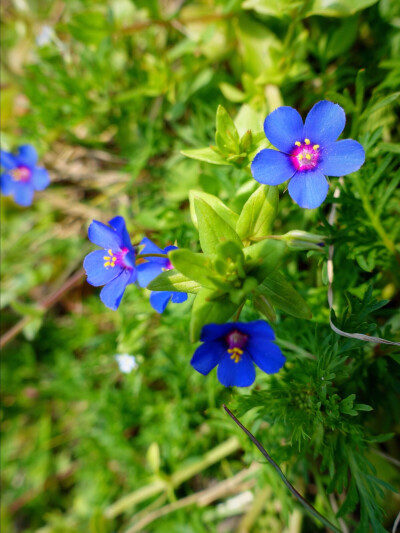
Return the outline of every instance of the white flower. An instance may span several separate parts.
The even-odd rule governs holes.
[[[138,367],[138,365],[134,356],[127,354],[119,354],[114,356],[118,364],[119,368],[122,373],[128,374]]]
[[[53,28],[47,25],[44,25],[41,30],[40,34],[36,37],[36,42],[39,47],[42,47],[47,45],[51,43],[55,36]]]

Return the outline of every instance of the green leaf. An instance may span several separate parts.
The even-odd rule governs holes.
[[[211,258],[201,253],[194,253],[189,250],[183,249],[173,250],[168,254],[174,267],[182,274],[208,288],[215,289],[215,287],[210,279],[210,275],[214,273]]]
[[[231,101],[236,103],[244,101],[246,97],[245,93],[236,87],[230,84],[223,82],[219,83],[219,87],[221,91],[225,98]]]
[[[282,258],[286,248],[286,244],[282,241],[267,239],[243,249],[246,261],[246,271],[258,279],[260,283],[277,268]]]
[[[227,295],[218,298],[216,292],[206,288],[202,288],[198,293],[193,304],[190,328],[190,333],[191,341],[195,342],[199,339],[202,328],[205,324],[214,323],[225,323],[235,312],[239,306],[230,301]]]
[[[276,322],[276,314],[274,308],[269,301],[264,295],[259,293],[255,296],[253,301],[255,308],[267,318],[271,322]]]
[[[310,8],[307,12],[307,16],[314,15],[319,15],[329,17],[342,17],[351,15],[376,3],[379,0],[352,0],[350,3],[349,0],[315,0],[311,4]]]
[[[267,277],[255,292],[256,295],[261,294],[265,296],[274,306],[289,314],[298,318],[307,319],[311,319],[312,315],[311,311],[307,304],[302,297],[285,278],[280,272],[274,272]]]
[[[194,149],[182,150],[181,153],[187,157],[198,160],[210,163],[216,165],[229,165],[230,163],[225,160],[220,153],[211,147],[204,147],[206,148]]]
[[[277,187],[265,185],[261,185],[250,197],[244,206],[241,213],[236,226],[236,230],[241,239],[246,240],[256,237],[269,236],[278,211],[279,196],[279,192]]]
[[[397,92],[390,95],[389,95],[376,103],[370,107],[369,105],[364,112],[363,111],[362,117],[367,117],[373,113],[386,106],[398,100],[400,96],[400,92]]]
[[[228,154],[239,154],[239,135],[233,121],[225,109],[225,108],[219,105],[217,110],[216,119],[216,144],[221,151]]]
[[[198,228],[198,225],[196,213],[194,205],[194,200],[196,197],[202,199],[210,205],[222,219],[230,225],[234,230],[239,217],[239,215],[226,206],[219,198],[211,194],[205,192],[194,190],[189,190],[190,211],[192,220],[195,227]]]
[[[204,253],[209,254],[215,253],[217,246],[224,242],[231,241],[237,244],[241,249],[243,246],[241,240],[231,225],[226,222],[208,203],[199,197],[194,197],[194,205],[198,223],[198,227],[201,247]]]
[[[152,291],[172,291],[190,293],[198,293],[202,286],[197,282],[187,277],[181,273],[174,270],[169,270],[162,273],[150,282],[150,283],[146,288]]]

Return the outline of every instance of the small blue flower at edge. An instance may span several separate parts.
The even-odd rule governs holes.
[[[269,374],[277,373],[283,366],[286,359],[277,345],[272,342],[275,338],[273,329],[263,319],[246,323],[236,322],[221,324],[208,324],[203,327],[200,340],[204,343],[196,349],[191,361],[192,366],[203,375],[207,375],[218,364],[217,377],[221,384],[227,387],[232,386],[245,387],[251,385],[255,379],[255,370],[254,363],[262,370]]]
[[[139,287],[145,287],[155,278],[164,271],[170,270],[174,268],[168,258],[150,257],[143,263],[137,264],[138,280]],[[150,303],[154,310],[161,314],[165,309],[170,300],[174,303],[181,303],[187,300],[187,293],[172,291],[152,291],[150,297]],[[164,250],[159,248],[149,238],[144,238],[140,244],[144,246],[140,254],[168,254],[168,252],[178,248],[175,246],[167,246]]]
[[[29,145],[24,145],[19,147],[17,155],[1,150],[0,153],[0,164],[6,171],[0,175],[0,184],[2,195],[13,195],[15,203],[25,207],[31,206],[35,190],[41,191],[49,185],[50,181],[48,172],[45,168],[36,166],[38,156],[34,147]]]
[[[255,157],[251,165],[252,174],[255,180],[263,184],[278,185],[290,179],[288,187],[289,195],[300,207],[312,209],[318,207],[326,198],[329,186],[325,176],[343,176],[358,170],[365,161],[365,153],[361,144],[351,139],[342,140],[335,142],[344,129],[346,119],[344,111],[339,105],[328,101],[320,101],[312,107],[306,118],[304,125],[301,116],[294,108],[285,106],[279,107],[267,116],[264,123],[265,134],[268,139],[279,151],[271,149],[263,149]]]
[[[109,221],[110,227],[96,220],[91,223],[88,230],[88,237],[91,242],[102,248],[102,250],[96,250],[85,257],[83,265],[87,275],[87,279],[88,283],[94,286],[104,286],[100,293],[100,299],[110,309],[115,310],[118,308],[127,285],[135,282],[137,278],[137,271],[135,265],[135,252],[130,240],[123,217],[118,216]]]

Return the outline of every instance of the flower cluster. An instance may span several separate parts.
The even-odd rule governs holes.
[[[351,139],[336,141],[344,128],[346,119],[344,111],[339,105],[328,101],[320,101],[311,109],[306,118],[304,125],[300,115],[294,108],[283,106],[278,108],[265,118],[264,129],[267,139],[279,150],[263,149],[257,154],[251,165],[251,170],[254,178],[262,184],[277,185],[289,180],[288,191],[293,200],[301,207],[310,209],[318,207],[326,198],[329,186],[325,176],[342,176],[358,170],[365,161],[365,153],[361,144]]]
[[[1,191],[3,195],[12,195],[16,203],[22,206],[31,206],[35,190],[40,191],[46,188],[49,184],[50,180],[48,172],[45,168],[37,166],[38,155],[34,147],[29,145],[24,145],[19,147],[17,155],[1,150],[0,153],[0,164],[6,171],[0,175],[0,181]]]
[[[174,246],[169,246],[162,250],[146,237],[139,243],[146,258],[138,257],[132,244],[123,217],[118,216],[109,221],[110,227],[98,221],[93,221],[89,227],[88,236],[91,242],[103,248],[90,253],[85,259],[83,265],[86,271],[88,283],[94,286],[104,286],[100,293],[100,299],[109,309],[116,310],[119,306],[127,285],[137,282],[140,287],[145,287],[162,272],[173,268],[167,256],[169,251],[178,248]],[[173,291],[153,291],[150,296],[150,303],[157,312],[162,313],[171,299],[173,303],[181,303],[187,300],[187,294]]]

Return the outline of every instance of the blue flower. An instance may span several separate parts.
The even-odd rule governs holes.
[[[278,108],[268,115],[264,123],[264,131],[269,140],[279,151],[271,149],[263,149],[255,157],[251,165],[251,169],[254,179],[261,183],[271,185],[278,185],[290,179],[288,190],[291,197],[300,207],[312,209],[320,206],[326,197],[329,186],[325,176],[342,176],[358,170],[365,161],[365,153],[361,144],[350,139],[335,142],[344,129],[346,117],[343,109],[337,104],[327,101],[320,101],[311,109],[306,118],[304,126],[300,114],[293,108],[284,106]]]
[[[254,363],[262,370],[269,374],[279,372],[286,360],[278,346],[272,342],[276,338],[272,329],[263,319],[247,323],[236,322],[224,324],[210,324],[203,327],[200,340],[204,342],[195,352],[191,361],[192,366],[203,375],[207,375],[218,364],[217,377],[221,384],[227,387],[232,386],[246,387],[251,385],[255,379],[255,372]]]
[[[118,308],[127,285],[136,281],[137,275],[135,264],[135,252],[130,240],[123,217],[118,216],[109,221],[110,228],[98,221],[93,221],[90,225],[88,231],[89,240],[93,243],[102,248],[102,250],[96,250],[85,257],[83,265],[86,271],[88,283],[94,286],[104,286],[100,294],[101,301],[108,307],[114,311]]]
[[[24,145],[19,147],[17,156],[5,151],[0,150],[0,165],[6,170],[0,177],[0,181],[1,191],[3,195],[13,195],[15,202],[22,206],[29,206],[32,202],[35,190],[43,190],[49,185],[50,181],[48,171],[44,168],[36,166],[38,158],[37,153],[34,147],[29,145]]]
[[[137,265],[138,279],[138,283],[140,287],[145,287],[156,277],[164,271],[170,270],[174,268],[168,258],[156,257],[151,257],[143,263]],[[182,292],[170,291],[152,291],[150,297],[150,305],[159,313],[163,313],[170,299],[173,303],[181,303],[187,300],[187,294]],[[145,254],[168,254],[168,252],[178,248],[175,246],[168,246],[163,250],[156,246],[152,241],[145,237],[140,244],[145,246],[140,253]]]

